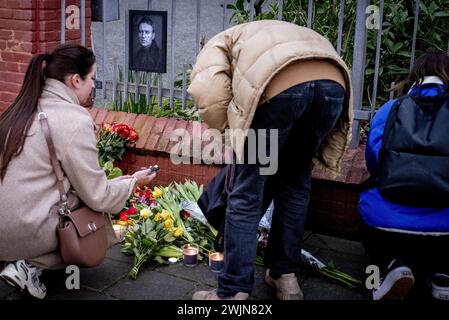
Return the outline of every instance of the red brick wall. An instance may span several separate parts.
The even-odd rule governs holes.
[[[174,181],[179,182],[184,182],[184,178],[194,180],[198,183],[206,185],[218,172],[222,166],[216,165],[192,164],[183,164],[175,165],[170,158],[170,152],[175,142],[170,142],[170,136],[174,129],[181,128],[189,129],[192,125],[192,122],[168,118],[156,118],[151,116],[109,111],[105,109],[94,108],[90,108],[90,112],[94,119],[96,124],[100,125],[105,122],[110,123],[124,123],[134,127],[139,135],[135,148],[127,151],[119,166],[125,173],[131,174],[143,167],[147,167],[156,164],[160,167],[156,184],[165,186]],[[207,126],[201,125],[202,132],[207,129]],[[193,141],[191,152],[193,153]]]
[[[170,152],[174,143],[169,141],[171,133],[177,128],[185,128],[191,132],[193,125],[188,121],[164,118],[157,118],[145,115],[140,115],[109,111],[105,109],[91,108],[90,111],[96,124],[100,125],[105,122],[123,123],[135,127],[140,136],[135,147],[127,151],[119,166],[125,173],[131,174],[141,168],[156,164],[161,168],[154,184],[166,186],[174,181],[182,182],[187,178],[195,181],[200,184],[207,185],[213,177],[217,174],[221,167],[217,165],[193,164],[186,164],[174,165],[170,159]],[[341,175],[332,180],[315,168],[312,176],[313,184],[308,218],[306,226],[308,230],[312,230],[321,233],[354,240],[359,240],[361,221],[358,211],[358,204],[359,194],[358,185],[368,177],[364,156],[364,145],[356,149],[351,149],[347,151],[343,160]],[[202,133],[208,127],[203,124],[201,128]]]
[[[12,102],[19,92],[29,62],[33,54],[40,52],[50,51],[60,43],[60,0],[1,0],[0,6],[0,112],[6,109]],[[86,45],[90,47],[90,23],[91,11],[90,6],[91,0],[86,0]],[[66,30],[66,43],[80,43],[81,35],[81,30]],[[73,5],[81,5],[81,0],[66,0],[66,6]]]

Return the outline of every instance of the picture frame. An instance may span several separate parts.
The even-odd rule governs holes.
[[[129,10],[129,70],[152,72],[161,73],[166,73],[167,55],[167,11]]]

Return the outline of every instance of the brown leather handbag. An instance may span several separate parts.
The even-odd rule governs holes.
[[[97,212],[84,205],[72,211],[69,210],[67,203],[67,195],[64,189],[63,180],[64,174],[60,164],[57,158],[46,114],[40,110],[38,117],[46,140],[50,155],[50,159],[57,178],[57,183],[61,200],[59,204],[60,223],[57,228],[61,256],[65,264],[72,265],[76,265],[80,267],[93,267],[102,263],[105,257],[108,246],[106,220],[102,212]]]

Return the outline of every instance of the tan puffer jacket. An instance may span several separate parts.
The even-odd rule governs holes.
[[[339,170],[342,158],[347,145],[350,140],[353,115],[351,82],[348,68],[328,40],[313,30],[282,21],[270,20],[262,20],[239,25],[226,30],[218,34],[208,41],[199,54],[191,75],[191,82],[188,91],[199,108],[199,114],[209,127],[217,129],[223,132],[228,128],[245,130],[249,128],[260,100],[265,88],[272,78],[285,66],[295,61],[310,59],[324,59],[334,63],[340,67],[346,81],[347,94],[345,112],[337,126],[328,136],[314,162],[322,169],[334,176]],[[241,152],[243,144],[232,146],[237,153]]]

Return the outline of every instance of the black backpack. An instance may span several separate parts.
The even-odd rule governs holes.
[[[421,86],[416,93],[402,97],[395,102],[390,111],[385,127],[379,158],[379,175],[378,185],[382,195],[393,202],[414,207],[449,207],[449,94],[444,92],[438,87],[440,93],[436,96],[420,96],[420,91],[429,86],[435,87],[435,84]]]

